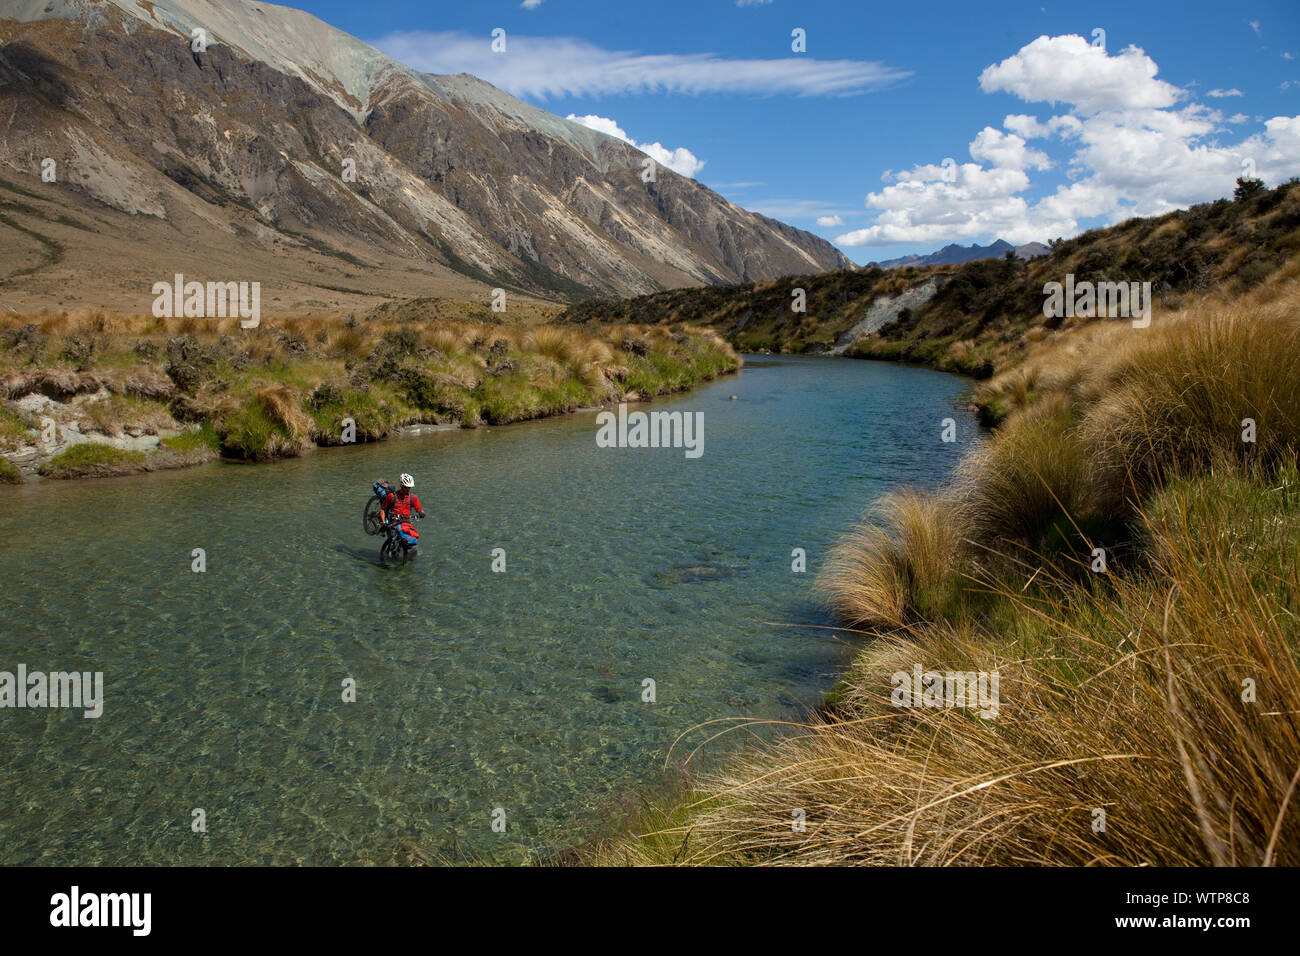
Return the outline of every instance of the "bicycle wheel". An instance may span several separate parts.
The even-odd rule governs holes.
[[[396,567],[406,563],[406,553],[399,540],[395,535],[390,535],[385,541],[380,550],[381,563],[386,567]]]
[[[363,514],[363,529],[367,535],[376,535],[382,532],[383,528],[382,522],[380,517],[381,503],[378,497],[373,496],[367,501]]]

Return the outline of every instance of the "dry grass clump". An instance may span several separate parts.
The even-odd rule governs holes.
[[[1076,432],[1064,397],[1055,395],[1022,412],[964,459],[956,478],[961,510],[972,536],[994,549],[1007,542],[1036,548],[1050,532],[1064,533],[1069,526],[1067,515],[1082,516],[1091,510],[1087,497],[1089,454]]]
[[[861,523],[835,545],[820,583],[837,617],[850,627],[873,626],[900,627],[912,619],[922,598],[941,586],[960,566],[960,557],[964,552],[965,527],[952,501],[906,489],[884,496]]]
[[[1081,420],[1081,434],[1113,496],[1126,492],[1141,494],[1176,469],[1206,468],[1221,460],[1275,465],[1300,448],[1300,391],[1295,362],[1300,353],[1300,325],[1295,318],[1300,296],[1292,295],[1261,309],[1225,307],[1206,309],[1154,330],[1150,338],[1124,352],[1106,371],[1104,392]]]

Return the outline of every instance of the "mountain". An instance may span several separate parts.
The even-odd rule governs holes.
[[[983,259],[1004,257],[1007,252],[1014,252],[1018,258],[1029,259],[1050,253],[1049,247],[1041,243],[1033,242],[1018,246],[1014,246],[1002,239],[998,239],[986,247],[976,244],[966,247],[951,243],[936,252],[924,256],[910,255],[873,264],[886,269],[890,269],[908,266],[953,265]]]
[[[422,75],[301,10],[240,0],[0,0],[0,275],[8,275],[0,304],[26,304],[99,295],[122,307],[148,308],[151,282],[182,272],[203,280],[261,280],[269,305],[348,305],[375,294],[486,296],[485,287],[501,286],[546,299],[575,299],[820,272],[852,264],[820,237],[739,208],[695,181],[657,166],[653,183],[641,181],[645,155],[628,144],[524,103],[474,77]],[[55,183],[41,181],[42,163],[54,159]],[[206,50],[191,49],[195,29],[206,31]]]

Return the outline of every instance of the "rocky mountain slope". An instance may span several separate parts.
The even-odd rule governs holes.
[[[479,296],[495,285],[551,300],[770,278],[846,267],[849,261],[818,237],[739,208],[697,182],[657,166],[653,182],[642,182],[644,155],[628,144],[521,102],[471,76],[422,75],[300,10],[242,0],[0,0],[0,277],[0,304],[12,307],[98,295],[115,308],[148,310],[151,283],[181,271],[201,280],[261,280],[268,306],[352,305],[375,294]],[[206,50],[192,49],[194,30],[205,31]],[[52,159],[55,182],[41,179]]]

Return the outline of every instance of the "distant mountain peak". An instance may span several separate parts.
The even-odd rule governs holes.
[[[889,269],[911,266],[951,265],[989,258],[1003,258],[1008,251],[1013,251],[1019,259],[1028,259],[1047,254],[1051,251],[1046,245],[1036,242],[1015,246],[1003,239],[999,238],[986,246],[975,244],[966,247],[953,242],[928,255],[911,255],[875,263],[879,267]]]

